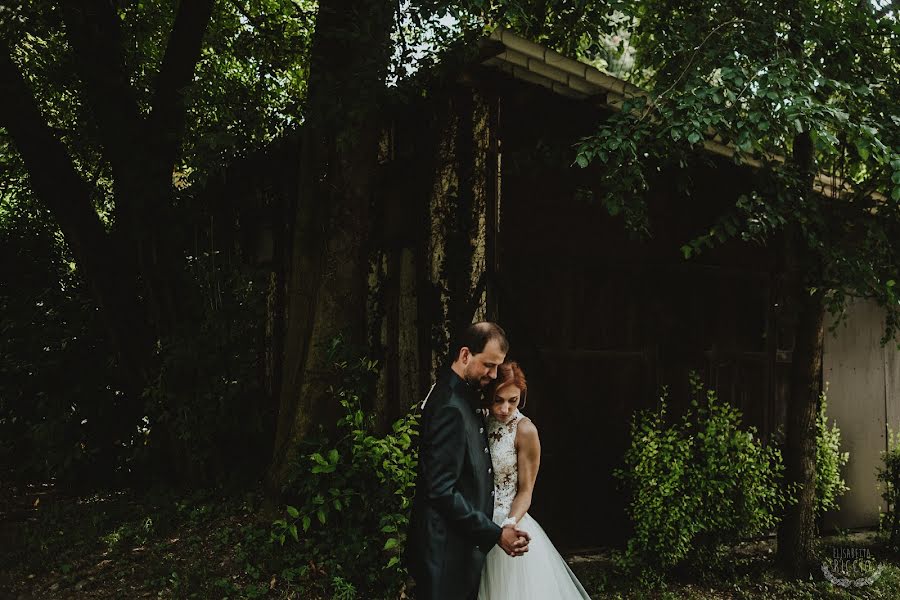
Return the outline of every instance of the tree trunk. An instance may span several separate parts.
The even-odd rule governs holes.
[[[815,508],[816,494],[816,440],[815,423],[821,386],[821,375],[825,312],[825,293],[820,287],[810,291],[809,287],[822,280],[821,258],[811,250],[799,223],[788,230],[785,237],[785,266],[789,297],[797,312],[795,344],[792,359],[789,403],[787,408],[786,439],[784,460],[786,490],[796,492],[797,503],[788,507],[778,530],[778,563],[786,574],[797,577],[806,577],[815,560],[816,542]],[[799,203],[820,200],[812,190],[814,168],[814,148],[810,132],[804,131],[793,138],[792,165],[797,174],[797,183],[792,195]]]
[[[330,341],[340,334],[351,349],[363,349],[366,341],[366,320],[369,208],[372,201],[379,129],[378,111],[387,69],[393,4],[382,0],[328,0],[320,2],[310,60],[309,90],[301,154],[301,181],[286,275],[287,291],[286,339],[274,454],[268,477],[269,491],[278,496],[290,481],[299,443],[308,437],[316,424],[333,425],[340,407],[328,399]]]
[[[110,165],[113,174],[114,224],[112,232],[107,231],[93,206],[93,189],[78,173],[72,156],[43,118],[26,80],[12,59],[12,48],[0,44],[0,122],[8,130],[24,160],[35,194],[51,211],[76,258],[80,274],[90,286],[102,314],[109,339],[124,372],[129,403],[120,411],[124,432],[133,429],[144,410],[143,391],[158,375],[157,343],[193,323],[189,310],[193,305],[192,284],[186,276],[174,209],[173,167],[180,151],[185,125],[185,98],[201,53],[203,39],[211,14],[214,0],[180,1],[156,82],[149,117],[140,111],[123,50],[126,44],[114,3],[101,0],[62,3],[60,11],[74,64],[80,80],[79,100],[89,108],[105,161]],[[171,474],[190,454],[190,449],[178,446],[178,438],[161,422],[154,425],[154,438],[169,455],[164,468]]]
[[[10,49],[0,45],[0,122],[12,137],[29,173],[32,189],[53,215],[73,253],[83,278],[89,285],[102,317],[110,343],[118,357],[130,389],[126,390],[131,397],[138,398],[149,379],[148,364],[152,351],[152,336],[143,317],[135,315],[141,307],[137,279],[128,262],[122,259],[122,251],[107,234],[92,204],[90,189],[77,172],[65,147],[55,136],[42,117],[25,81],[10,58]]]
[[[162,338],[180,330],[181,325],[195,320],[182,312],[190,304],[184,293],[189,287],[185,279],[179,223],[174,213],[173,167],[180,151],[185,125],[185,95],[192,81],[196,64],[200,57],[203,39],[212,11],[213,0],[180,2],[155,84],[149,116],[142,116],[124,57],[125,41],[118,16],[110,3],[94,0],[64,3],[62,12],[67,37],[73,49],[74,63],[83,82],[84,97],[96,123],[104,154],[113,170],[115,203],[115,233],[121,246],[130,250],[143,287],[147,316]]]
[[[788,575],[806,578],[815,561],[817,531],[815,522],[816,480],[816,436],[815,425],[820,391],[825,312],[824,293],[821,289],[810,294],[802,280],[792,282],[792,297],[798,312],[795,343],[792,359],[789,403],[787,408],[786,439],[784,458],[786,490],[795,490],[797,502],[788,507],[778,530],[778,549],[777,562]]]
[[[787,575],[805,578],[814,564],[817,534],[815,520],[816,443],[815,424],[820,388],[825,310],[824,293],[820,285],[823,273],[821,259],[810,246],[801,224],[797,223],[786,232],[785,243],[786,282],[791,293],[789,297],[797,311],[796,331],[791,370],[790,395],[786,418],[785,469],[786,491],[795,493],[797,502],[788,507],[779,526],[777,563]],[[801,122],[802,131],[794,137],[789,167],[795,171],[794,189],[787,192],[798,203],[821,201],[813,191],[813,180],[816,171],[813,140],[806,124]],[[789,25],[788,47],[794,59],[802,64],[804,59],[805,21],[802,4],[797,0],[790,0],[784,7]]]

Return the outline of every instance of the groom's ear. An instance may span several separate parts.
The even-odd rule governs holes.
[[[460,362],[465,364],[468,360],[471,355],[471,353],[468,347],[462,347],[457,358]]]

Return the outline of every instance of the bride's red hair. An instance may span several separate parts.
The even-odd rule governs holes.
[[[492,403],[498,392],[504,388],[513,385],[519,389],[521,394],[520,397],[519,408],[524,407],[527,393],[527,383],[524,373],[516,361],[509,361],[499,365],[497,369],[497,377],[488,387],[485,399],[488,404]]]

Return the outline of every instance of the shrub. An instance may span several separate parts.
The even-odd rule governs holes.
[[[213,284],[201,283],[201,292],[216,298],[200,305],[193,323],[160,342],[160,366],[157,377],[144,392],[145,410],[148,420],[143,447],[147,452],[136,457],[137,469],[151,467],[165,470],[162,475],[197,486],[225,486],[239,488],[255,480],[271,456],[271,424],[274,420],[272,403],[261,376],[262,350],[265,346],[263,323],[265,288],[253,271],[243,273],[226,265],[215,265],[211,259],[203,257],[191,261],[198,283],[206,276]]]
[[[365,359],[334,361],[335,386],[328,391],[344,409],[334,441],[325,440],[307,455],[294,490],[302,503],[297,506],[287,506],[285,518],[274,521],[271,536],[273,541],[282,544],[292,539],[301,565],[295,575],[307,579],[307,585],[320,586],[309,591],[341,597],[389,598],[398,597],[407,578],[400,559],[415,481],[418,452],[413,440],[417,432],[417,418],[412,412],[394,423],[391,432],[385,435],[376,435],[373,419],[361,410],[361,395],[367,387],[366,382],[376,370],[376,363]],[[334,347],[337,355],[341,350],[339,340]]]
[[[892,546],[900,546],[900,433],[888,430],[888,450],[881,453],[883,466],[878,468],[877,476],[882,492],[882,497],[887,505],[887,511],[882,514],[881,523],[882,530],[886,530],[889,536],[889,541]]]
[[[631,445],[624,456],[625,468],[615,472],[624,483],[632,497],[627,510],[635,531],[619,561],[624,567],[641,567],[655,573],[663,573],[677,566],[717,563],[725,547],[745,537],[762,533],[775,527],[786,500],[779,486],[783,471],[781,454],[776,448],[762,445],[753,428],[741,429],[741,412],[718,399],[714,391],[705,390],[695,374],[691,374],[692,406],[677,424],[667,424],[667,394],[664,388],[657,410],[636,414],[631,426]]]
[[[124,404],[102,322],[87,285],[82,280],[70,251],[49,214],[23,192],[12,192],[0,184],[0,298],[0,479],[27,481],[46,481],[52,478],[58,484],[69,488],[93,485],[102,473],[109,473],[120,460],[121,446],[116,443],[129,431],[113,430]]]
[[[837,424],[833,422],[829,428],[826,414],[827,408],[827,392],[823,392],[820,397],[819,411],[816,423],[816,515],[822,515],[825,511],[838,508],[837,499],[849,489],[841,475],[841,470],[849,460],[849,453],[840,451],[841,434]]]

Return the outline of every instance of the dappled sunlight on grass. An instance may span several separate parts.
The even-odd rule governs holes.
[[[81,498],[56,496],[50,488],[42,488],[42,501],[33,509],[34,495],[18,498],[16,505],[28,507],[28,518],[20,520],[16,548],[0,547],[0,597],[24,597],[71,599],[116,599],[124,597],[207,598],[260,598],[318,600],[318,596],[301,591],[324,580],[336,591],[335,574],[321,568],[313,557],[291,555],[290,547],[270,544],[271,522],[277,516],[264,513],[260,496],[254,493],[236,499],[201,493],[187,497],[161,492],[142,497],[119,493]],[[610,549],[571,556],[570,564],[594,600],[770,600],[847,600],[854,598],[885,600],[897,598],[900,587],[900,554],[888,550],[882,539],[872,532],[846,533],[822,539],[823,558],[833,546],[868,548],[883,568],[873,585],[849,591],[831,584],[817,571],[811,581],[786,581],[773,566],[774,540],[766,539],[737,544],[723,570],[676,574],[649,590],[638,585],[639,575],[624,573],[616,566]],[[13,514],[8,506],[3,514]]]

